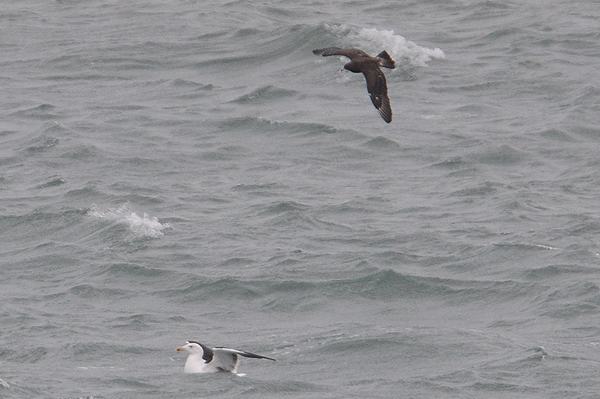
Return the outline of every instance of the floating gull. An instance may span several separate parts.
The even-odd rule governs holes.
[[[386,51],[382,51],[375,58],[358,49],[343,49],[336,47],[325,48],[313,50],[314,54],[325,56],[340,55],[347,57],[351,60],[343,66],[344,68],[355,73],[363,73],[365,77],[367,85],[367,89],[370,95],[372,103],[379,112],[385,122],[390,123],[392,119],[392,112],[387,90],[387,85],[385,76],[379,66],[381,66],[392,69],[395,68],[395,62]]]
[[[220,347],[210,348],[205,345],[195,341],[187,341],[186,345],[176,348],[177,351],[185,351],[189,352],[184,368],[184,373],[196,373],[219,372],[219,371],[236,373],[237,367],[239,362],[238,355],[250,358],[265,359],[276,361],[275,359],[260,355],[235,349]]]

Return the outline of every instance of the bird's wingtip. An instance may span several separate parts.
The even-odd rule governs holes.
[[[380,115],[385,122],[389,124],[392,120],[392,115],[390,111],[390,113],[384,112],[386,111],[379,110]]]

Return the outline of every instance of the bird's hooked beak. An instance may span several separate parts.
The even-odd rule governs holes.
[[[182,347],[178,347],[177,346],[176,351],[181,351],[185,349]]]

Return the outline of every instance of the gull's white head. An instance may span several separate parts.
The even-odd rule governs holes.
[[[186,344],[182,346],[176,348],[177,351],[186,351],[190,353],[191,354],[197,354],[201,356],[204,354],[203,346],[199,343],[195,341],[186,341]]]

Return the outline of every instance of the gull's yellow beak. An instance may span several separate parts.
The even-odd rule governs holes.
[[[183,349],[183,347],[178,347],[177,346],[176,351],[182,351]]]

